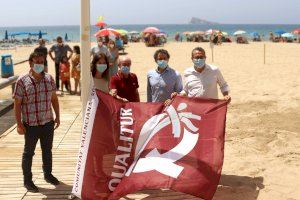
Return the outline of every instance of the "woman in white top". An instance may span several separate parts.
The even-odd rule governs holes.
[[[105,54],[101,53],[99,54],[94,56],[91,65],[91,70],[93,78],[95,88],[107,93],[109,92],[108,86],[109,78],[108,80],[109,66],[109,60]]]

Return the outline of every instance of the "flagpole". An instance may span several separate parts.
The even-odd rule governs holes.
[[[80,56],[81,66],[81,91],[82,109],[82,113],[84,114],[88,98],[90,81],[90,50],[91,46],[90,41],[90,0],[81,0],[81,14],[80,35],[80,40],[81,52]]]

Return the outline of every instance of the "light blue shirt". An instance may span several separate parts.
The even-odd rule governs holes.
[[[167,67],[165,71],[162,73],[158,73],[160,72],[156,70],[152,70],[148,72],[147,79],[147,101],[150,102],[163,102],[171,98],[171,94],[175,92],[179,93],[180,92],[181,92],[183,88],[182,84],[182,80],[181,76],[178,72],[173,69],[169,67]]]
[[[101,53],[105,54],[107,58],[108,57],[110,60],[111,55],[108,49],[105,45],[102,45],[100,48],[99,45],[95,45],[97,46],[92,47],[91,51],[91,55],[93,56],[98,55]]]

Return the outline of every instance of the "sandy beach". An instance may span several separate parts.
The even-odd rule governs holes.
[[[212,62],[212,53],[208,43],[179,43],[171,42],[162,47],[168,50],[171,56],[169,65],[181,73],[187,68],[192,66],[191,57],[191,51],[194,47],[201,46],[207,51],[207,63],[218,66],[222,72],[231,89],[230,93],[232,100],[228,110],[227,119],[225,154],[224,163],[220,185],[215,195],[214,200],[248,200],[257,199],[261,200],[272,199],[286,199],[293,200],[300,199],[300,74],[300,44],[274,43],[251,43],[247,45],[240,45],[232,43],[214,47],[214,62]],[[130,43],[125,51],[132,59],[132,72],[136,73],[139,80],[141,100],[146,101],[146,77],[148,70],[156,67],[153,57],[154,51],[161,47],[147,47],[142,43]],[[0,54],[12,54],[15,61],[19,61],[27,58],[34,47],[21,47],[16,50],[4,51],[0,49]],[[19,75],[26,72],[29,68],[27,63],[15,66],[15,74]],[[1,97],[10,96],[10,88],[0,91]],[[49,72],[54,75],[54,63],[49,60]],[[266,65],[264,61],[264,44],[266,44]],[[68,45],[73,46],[74,42]]]

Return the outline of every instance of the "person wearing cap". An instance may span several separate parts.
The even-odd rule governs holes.
[[[130,72],[131,63],[131,59],[129,57],[125,56],[120,58],[118,68],[118,73],[110,78],[110,82],[109,86],[110,90],[110,94],[114,97],[121,100],[125,102],[140,102],[140,98],[138,90],[139,86],[137,76],[133,73]]]
[[[148,72],[147,79],[147,101],[150,102],[164,102],[168,99],[170,98],[172,93],[177,92],[177,93],[181,92],[183,88],[181,75],[176,71],[170,67],[168,63],[170,58],[169,52],[163,49],[160,49],[156,51],[154,55],[154,59],[157,65],[156,69],[154,69]]]

